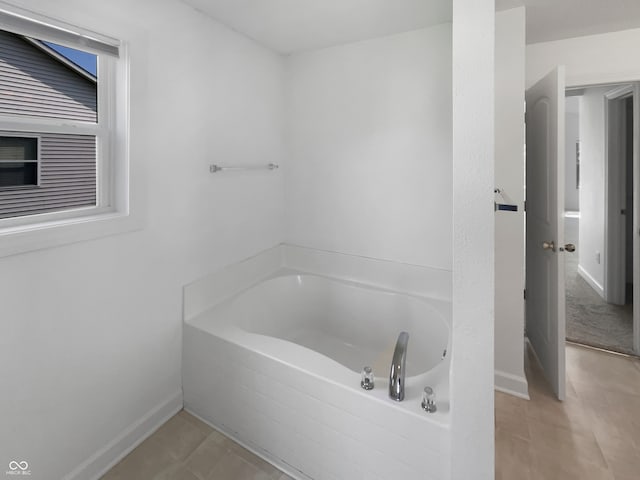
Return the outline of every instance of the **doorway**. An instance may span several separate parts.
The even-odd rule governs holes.
[[[567,90],[565,130],[565,241],[576,245],[576,254],[565,257],[566,336],[568,341],[626,354],[634,354],[633,286],[634,282],[634,124],[634,84],[591,87]]]
[[[640,350],[640,253],[640,188],[639,162],[640,146],[640,83],[577,88],[571,87],[571,96],[580,96],[580,134],[573,155],[566,153],[566,100],[565,67],[558,66],[526,91],[526,248],[525,333],[557,398],[563,401],[566,395],[565,346],[567,334],[567,314],[576,311],[575,318],[598,328],[602,338],[611,333],[614,326],[603,322],[611,309],[622,307],[632,312],[630,349],[628,323],[626,331],[614,336],[626,339],[625,353],[638,354]],[[574,169],[579,192],[578,210],[565,215],[565,194],[567,177],[565,168]],[[574,278],[588,296],[574,293],[573,306],[567,309],[566,266],[576,256]],[[578,339],[581,343],[621,351],[619,341]],[[628,275],[632,275],[632,304],[627,307]],[[568,233],[577,244],[565,243],[565,223],[569,223]],[[566,167],[566,157],[575,159]],[[628,188],[633,195],[628,199]]]

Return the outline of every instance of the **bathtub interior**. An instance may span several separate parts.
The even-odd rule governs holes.
[[[231,304],[237,326],[248,333],[281,339],[307,348],[323,355],[357,373],[366,365],[373,367],[376,376],[384,376],[388,371],[397,338],[401,331],[409,331],[410,338],[407,353],[406,375],[410,377],[424,374],[442,363],[449,347],[450,332],[443,306],[426,299],[316,275],[302,274],[292,275],[282,273],[243,292],[232,299]]]

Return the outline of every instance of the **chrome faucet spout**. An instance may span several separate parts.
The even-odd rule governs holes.
[[[405,371],[407,348],[409,337],[409,333],[404,331],[399,334],[395,348],[391,365],[389,377],[389,394],[390,398],[396,401],[402,401],[404,398],[405,376]]]

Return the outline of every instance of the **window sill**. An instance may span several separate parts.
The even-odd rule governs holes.
[[[27,225],[0,228],[0,258],[14,255],[71,244],[134,231],[142,229],[142,220],[137,216],[121,212],[110,211],[98,213],[93,210],[89,214],[60,220],[44,221]]]

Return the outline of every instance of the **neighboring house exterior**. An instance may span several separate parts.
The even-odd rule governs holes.
[[[0,219],[96,205],[96,136],[37,132],[11,132],[0,124]],[[52,119],[91,122],[97,122],[97,79],[63,57],[41,42],[0,30],[0,115],[11,115]]]

